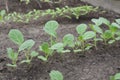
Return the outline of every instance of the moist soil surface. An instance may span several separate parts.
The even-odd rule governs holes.
[[[49,41],[49,37],[43,30],[44,25],[43,24],[41,20],[37,20],[39,21],[34,21],[30,23],[26,24],[22,23],[16,23],[12,22],[4,24],[0,24],[0,80],[50,80],[49,75],[50,71],[53,70],[58,70],[62,72],[64,76],[64,80],[109,80],[109,78],[110,76],[116,74],[114,73],[120,72],[120,42],[117,42],[111,45],[109,45],[105,46],[103,43],[99,43],[98,45],[98,49],[97,50],[95,49],[94,48],[88,51],[83,54],[79,53],[67,53],[62,55],[62,56],[57,53],[52,57],[50,57],[49,61],[46,63],[45,63],[40,60],[34,58],[31,64],[32,65],[21,64],[20,66],[20,60],[24,57],[22,53],[21,53],[19,57],[18,64],[19,66],[15,69],[11,69],[11,68],[6,66],[7,63],[12,62],[7,58],[6,53],[6,48],[10,48],[9,47],[13,48],[17,50],[17,46],[9,40],[8,35],[8,31],[9,33],[10,29],[18,29],[23,33],[26,40],[28,39],[32,39],[35,40],[36,43],[34,47],[33,46],[33,50],[39,51],[38,46],[43,42],[45,41]],[[59,19],[56,20],[60,23],[59,28],[57,31],[58,35],[58,41],[61,41],[64,35],[68,33],[70,33],[76,36],[77,36],[77,33],[75,29],[77,25],[78,25],[81,23],[90,23],[91,18],[102,16],[106,17],[107,18],[111,21],[115,20],[114,19],[119,17],[119,14],[109,11],[103,14],[100,14],[100,11],[96,13],[93,13],[96,15],[91,14],[84,16],[80,17],[79,20],[71,19],[73,20],[57,18]],[[40,51],[40,55],[42,55],[42,53]],[[46,22],[45,20],[44,23]]]

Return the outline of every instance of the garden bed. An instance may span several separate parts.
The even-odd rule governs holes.
[[[64,80],[109,80],[109,78],[110,76],[116,74],[114,73],[120,72],[120,42],[115,42],[114,44],[107,46],[106,46],[101,43],[98,44],[98,48],[97,50],[95,49],[94,48],[84,53],[84,56],[80,54],[74,53],[67,53],[62,56],[60,56],[59,54],[55,54],[52,58],[51,56],[49,60],[47,63],[42,62],[42,61],[37,59],[33,59],[31,66],[29,66],[25,64],[23,64],[19,66],[15,69],[11,69],[11,68],[5,65],[9,62],[10,62],[6,55],[7,54],[6,49],[7,48],[11,47],[15,49],[17,49],[17,46],[11,42],[12,41],[8,38],[8,34],[11,29],[19,29],[24,35],[26,40],[27,39],[33,39],[36,43],[33,49],[37,51],[39,51],[38,47],[42,42],[47,41],[49,40],[49,36],[43,31],[44,24],[47,20],[37,20],[39,21],[34,21],[30,23],[18,23],[12,22],[0,25],[0,80],[50,80],[49,75],[50,71],[53,70],[58,70],[63,73],[64,77]],[[87,23],[85,24],[91,23],[91,19],[95,17],[97,18],[102,16],[107,18],[111,21],[112,21],[120,16],[119,14],[110,11],[106,11],[106,13],[102,14],[99,12],[94,13],[95,15],[90,14],[86,16],[82,16],[78,19],[80,20],[73,19],[71,20],[64,18],[59,18],[55,19],[60,23],[60,25],[57,31],[59,39],[58,37],[59,42],[63,37],[65,34],[70,33],[76,36],[77,36],[77,33],[75,29],[80,23]],[[19,58],[18,62],[19,64],[19,60],[20,60]],[[19,56],[23,57],[22,55]],[[107,16],[106,14],[107,12]]]

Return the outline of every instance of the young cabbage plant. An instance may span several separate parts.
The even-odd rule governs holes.
[[[50,49],[52,50],[56,50],[57,52],[61,54],[64,53],[70,52],[70,50],[64,50],[64,44],[62,43],[57,43],[53,45],[52,45]]]
[[[44,31],[50,35],[50,44],[51,46],[57,41],[53,40],[57,38],[57,34],[56,31],[59,25],[57,21],[52,21],[54,20],[50,21],[49,21],[45,24]]]
[[[20,63],[25,63],[23,62],[30,63],[32,58],[33,56],[34,58],[33,53],[32,51],[31,53],[31,48],[34,46],[35,42],[36,41],[31,40],[33,39],[27,40],[25,42],[23,34],[18,30],[17,29],[13,29],[11,30],[10,31],[8,35],[10,39],[11,40],[16,44],[18,45],[18,54],[21,52],[25,53],[26,60],[24,60]],[[34,54],[37,55],[37,53]]]
[[[103,32],[103,30],[97,25],[93,24],[89,24],[90,28],[93,30],[96,35],[94,38],[94,45],[97,50],[97,41],[101,41],[102,39],[101,38],[97,38],[97,33],[102,34]]]
[[[7,66],[15,68],[16,66],[17,68],[17,63],[16,63],[18,59],[18,53],[13,51],[13,49],[11,48],[7,48],[7,54],[9,59],[11,59],[12,63],[11,64],[7,64]]]
[[[77,33],[79,34],[78,39],[79,42],[80,40],[80,46],[82,51],[84,51],[90,49],[92,46],[87,43],[86,44],[87,40],[94,38],[96,36],[95,32],[91,31],[86,31],[87,29],[87,25],[85,24],[81,24],[77,26],[76,29]]]
[[[53,54],[53,50],[51,50],[49,44],[46,42],[44,42],[40,47],[39,45],[39,50],[43,52],[44,52],[45,55],[43,56],[38,56],[38,58],[44,61],[47,61],[50,55],[51,57]]]
[[[49,73],[50,79],[51,80],[64,80],[63,74],[59,71],[53,70]]]
[[[120,27],[117,23],[113,22],[110,26],[109,24],[109,29],[111,32],[112,38],[109,42],[109,44],[110,44],[114,42],[118,39],[118,35],[116,35],[116,32],[119,32],[120,30],[119,31]]]
[[[30,40],[27,40],[23,42],[24,43],[20,45],[22,46],[20,46],[18,51],[21,52],[23,52],[25,54],[26,60],[22,60],[21,63],[26,63],[30,64],[31,60],[34,56],[33,57],[33,52],[36,56],[35,57],[39,54],[38,53],[34,51],[31,52],[31,48],[34,46],[35,42],[35,40],[34,42],[31,38]]]
[[[101,17],[98,19],[92,19],[92,22],[94,22],[96,27],[93,28],[96,28],[99,29],[95,32],[102,34],[100,35],[103,40],[106,46],[107,43],[110,44],[114,42],[115,42],[115,37],[116,31],[117,31],[119,26],[115,23],[110,24],[110,21],[105,18]],[[106,24],[104,25],[108,26],[109,30],[107,30],[103,32],[103,31],[104,30],[100,29],[97,28],[99,28],[99,26],[103,25],[101,24]],[[93,29],[91,30],[95,31]]]
[[[107,45],[107,43],[111,43],[108,41],[112,38],[112,34],[110,30],[107,30],[103,32],[100,36],[103,40],[105,45]]]

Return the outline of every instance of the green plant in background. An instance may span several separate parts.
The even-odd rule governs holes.
[[[85,24],[81,24],[77,26],[76,29],[77,33],[79,34],[78,38],[78,42],[79,40],[80,42],[79,46],[81,47],[81,51],[84,51],[89,49],[93,46],[89,45],[90,44],[85,42],[87,42],[87,40],[94,38],[96,36],[95,32],[91,31],[86,31],[87,29],[87,25]]]
[[[91,6],[86,6],[72,7],[71,7],[66,6],[62,8],[58,8],[58,7],[54,9],[40,10],[35,10],[35,9],[32,11],[30,11],[24,14],[22,13],[15,12],[7,14],[5,13],[4,12],[6,10],[1,11],[0,13],[2,13],[2,18],[4,18],[3,21],[9,21],[10,22],[11,21],[16,22],[29,23],[30,21],[39,19],[41,17],[48,16],[49,15],[53,18],[62,17],[66,17],[70,19],[73,17],[76,17],[74,18],[79,19],[80,16],[85,15],[90,12],[98,11],[96,10],[98,9]],[[28,3],[31,1],[29,0],[20,0]],[[4,13],[4,15],[3,17],[3,13]],[[40,0],[35,0],[38,1]],[[0,18],[1,20],[1,16]]]
[[[55,40],[57,37],[56,29],[57,30],[59,25],[57,21],[52,20],[50,21],[49,21],[45,24],[44,31],[50,35],[50,46],[51,46],[57,41]]]
[[[27,62],[26,63],[30,64],[31,61],[33,57],[36,57],[38,55],[38,53],[34,51],[31,51],[32,46],[33,47],[33,45],[36,43],[31,38],[30,40],[26,40],[25,42],[23,34],[18,30],[17,29],[12,29],[12,30],[11,29],[8,35],[11,41],[12,40],[14,43],[18,45],[18,51],[17,52],[18,55],[20,52],[25,53],[26,60],[22,60],[21,63]],[[10,54],[10,53],[13,54],[13,53],[11,53],[11,52],[13,52],[12,50],[11,52],[9,53],[8,51],[8,54]],[[10,49],[8,49],[10,51]],[[8,55],[9,56],[9,55]],[[11,58],[10,59],[11,59]]]
[[[114,76],[110,76],[110,80],[120,80],[120,73],[116,73]]]
[[[92,10],[93,12],[97,11],[98,8],[94,8],[91,6],[80,6],[82,7],[77,7],[69,9],[71,12],[73,16],[75,16],[76,19],[79,19],[80,16],[85,15],[91,12]]]
[[[51,80],[64,80],[64,78],[61,72],[59,71],[53,70],[49,73],[50,79]]]

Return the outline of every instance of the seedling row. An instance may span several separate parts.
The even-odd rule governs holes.
[[[31,60],[32,62],[33,58],[37,58],[45,62],[47,62],[51,56],[52,56],[56,53],[62,55],[65,53],[69,53],[71,52],[76,53],[80,53],[78,54],[84,53],[84,52],[89,50],[94,47],[96,49],[98,49],[98,42],[104,43],[105,46],[109,46],[108,45],[120,40],[120,19],[116,19],[115,21],[111,22],[108,19],[101,17],[97,19],[91,19],[92,23],[87,25],[83,23],[76,26],[76,31],[78,34],[78,36],[74,36],[74,35],[69,33],[69,34],[64,35],[63,40],[58,42],[57,40],[59,36],[57,34],[57,30],[59,26],[59,23],[56,21],[52,20],[47,22],[44,27],[43,30],[49,35],[50,41],[48,42],[43,42],[39,47],[38,45],[40,52],[41,50],[44,54],[45,55],[41,55],[36,51],[32,50],[32,48],[35,44],[35,41],[32,39],[25,40],[23,35],[22,32],[16,29],[11,29],[9,33],[8,34],[10,40],[17,45],[17,52],[16,50],[11,48],[7,48],[7,51],[8,57],[11,61],[11,63],[7,64],[7,66],[15,68],[17,67],[17,63],[20,52],[21,53],[26,57],[20,61],[21,65],[23,63],[31,64]],[[106,25],[106,30],[102,29],[103,24],[105,27]],[[90,28],[89,30],[87,29]]]

